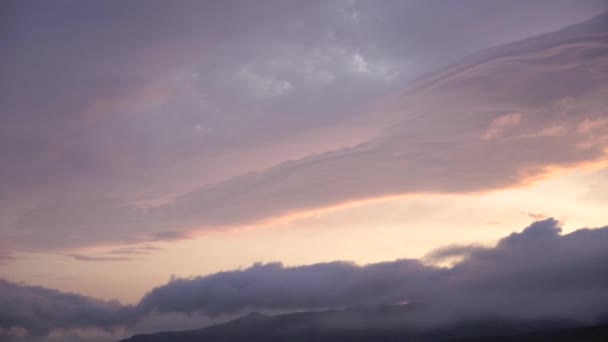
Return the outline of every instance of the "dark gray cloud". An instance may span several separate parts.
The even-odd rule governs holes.
[[[451,320],[485,315],[526,319],[559,318],[591,321],[606,312],[608,301],[608,271],[607,267],[608,253],[604,247],[608,240],[608,227],[594,230],[584,229],[565,235],[560,235],[561,230],[554,219],[535,222],[520,233],[514,233],[500,240],[496,247],[447,247],[431,253],[433,261],[448,257],[461,257],[461,261],[448,268],[429,266],[418,260],[401,260],[363,266],[342,262],[325,263],[307,266],[285,267],[277,263],[255,265],[243,270],[227,272],[191,279],[176,279],[165,285],[153,290],[143,298],[138,306],[146,311],[155,310],[162,312],[200,312],[211,314],[236,312],[248,309],[272,309],[291,310],[396,303],[403,301],[424,304],[425,310],[419,318],[431,321]]]
[[[335,262],[293,267],[284,267],[281,263],[258,264],[244,270],[223,272],[209,276],[190,279],[174,279],[168,284],[155,289],[145,296],[139,306],[146,311],[157,310],[161,312],[203,312],[210,315],[239,312],[248,309],[293,310],[344,307],[367,304],[394,303],[404,299],[404,295],[420,287],[423,279],[432,277],[437,271],[422,264],[416,260],[401,260],[394,262],[390,262],[361,266],[346,262]]]
[[[445,318],[473,316],[483,314],[532,319],[545,318],[566,318],[590,322],[606,314],[606,306],[608,299],[606,268],[605,264],[608,254],[602,246],[608,239],[608,227],[594,230],[583,229],[564,235],[560,235],[561,230],[554,219],[548,219],[534,223],[520,233],[514,233],[500,240],[495,248],[452,248],[453,255],[460,255],[465,259],[452,267],[436,288],[424,294],[441,305],[437,310],[444,310]]]
[[[499,317],[511,319],[564,319],[590,323],[608,312],[608,252],[605,247],[608,242],[608,228],[582,229],[563,235],[555,219],[534,222],[522,231],[503,238],[494,247],[464,246],[445,247],[431,254],[433,262],[448,257],[460,257],[460,261],[449,267],[434,266],[419,260],[400,260],[360,266],[349,262],[334,262],[288,267],[278,263],[256,264],[248,268],[187,279],[177,278],[150,291],[136,306],[128,307],[47,289],[6,282],[0,282],[0,331],[22,329],[33,334],[44,334],[59,328],[106,328],[127,326],[152,314],[198,314],[214,316],[237,314],[250,310],[286,311],[391,304],[407,301],[420,307],[409,316],[414,322],[441,324],[473,317]]]

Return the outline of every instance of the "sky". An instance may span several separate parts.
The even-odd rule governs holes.
[[[0,289],[0,297],[9,308],[0,308],[0,336],[53,340],[73,333],[87,341],[140,331],[197,327],[252,309],[284,311],[349,306],[362,299],[375,303],[420,297],[479,313],[489,308],[454,303],[448,294],[467,298],[481,277],[504,276],[514,281],[503,285],[521,300],[538,295],[537,288],[518,289],[517,259],[541,269],[539,283],[567,275],[555,271],[554,262],[571,257],[567,265],[583,270],[579,281],[565,284],[577,300],[558,300],[545,292],[547,305],[522,313],[488,291],[488,303],[498,304],[509,315],[562,313],[594,315],[593,305],[608,300],[605,277],[593,276],[607,256],[601,249],[608,223],[608,3],[600,0],[468,0],[453,2],[429,0],[335,1],[170,1],[166,0],[104,1],[8,1],[0,4]],[[253,285],[245,296],[224,285],[231,282]],[[54,308],[54,319],[36,317],[45,307]],[[535,244],[547,246],[547,256],[535,252]],[[93,310],[88,322],[77,317],[86,310]],[[266,299],[268,291],[280,294]]]

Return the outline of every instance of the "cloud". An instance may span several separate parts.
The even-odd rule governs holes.
[[[92,255],[78,254],[62,254],[65,256],[70,257],[76,260],[88,262],[89,261],[132,261],[139,257],[142,257],[151,254],[156,251],[160,250],[160,247],[148,245],[132,245],[113,249]]]
[[[151,290],[134,306],[121,306],[115,303],[98,301],[84,296],[63,293],[53,290],[2,281],[0,287],[0,328],[4,331],[24,330],[31,334],[45,334],[53,329],[121,327],[144,319],[152,314],[201,314],[207,316],[229,316],[251,310],[288,311],[393,304],[405,301],[419,305],[410,318],[417,322],[442,324],[475,317],[498,317],[523,320],[562,319],[591,323],[605,314],[608,306],[608,251],[604,248],[608,242],[608,228],[582,229],[563,235],[556,220],[547,219],[534,223],[520,232],[504,237],[493,247],[469,246],[449,246],[435,251],[425,260],[400,260],[363,265],[340,261],[300,266],[285,266],[280,263],[256,264],[248,268],[192,278],[174,278],[168,283]],[[460,258],[451,267],[441,267],[431,264],[447,257]]]
[[[520,123],[522,115],[521,113],[508,113],[510,114],[505,114],[493,120],[488,128],[480,138],[484,140],[489,140],[494,139],[498,137],[503,134],[503,132],[511,127],[516,126]]]
[[[133,258],[124,256],[115,256],[93,255],[71,254],[67,254],[64,256],[67,256],[79,261],[129,261],[133,260]]]
[[[75,294],[65,293],[46,288],[15,283],[0,280],[0,331],[4,331],[9,335],[19,331],[21,335],[34,336],[45,335],[56,329],[80,329],[89,328],[106,329],[131,324],[133,320],[129,307],[125,307],[113,302],[106,302]]]
[[[595,230],[581,229],[566,235],[559,235],[561,230],[554,219],[547,219],[543,221],[537,221],[520,233],[514,233],[500,240],[494,248],[478,248],[465,250],[467,254],[463,260],[450,269],[449,273],[428,296],[441,305],[436,310],[446,309],[446,318],[461,316],[476,316],[485,314],[530,319],[555,318],[571,319],[590,322],[607,314],[605,309],[608,298],[608,293],[605,289],[608,282],[604,265],[608,255],[601,247],[608,239],[608,227]],[[457,248],[453,253],[462,253]]]
[[[2,63],[8,73],[0,82],[0,160],[3,166],[0,187],[0,232],[14,250],[57,250],[97,244],[155,240],[181,236],[192,230],[226,228],[377,197],[422,192],[461,192],[480,191],[518,184],[552,166],[569,166],[601,158],[606,143],[596,126],[593,137],[576,131],[577,124],[607,115],[600,105],[605,97],[604,41],[597,34],[606,28],[596,24],[507,46],[468,58],[414,84],[399,97],[389,96],[384,107],[376,104],[421,75],[482,48],[522,38],[587,18],[605,9],[599,1],[582,6],[576,1],[560,0],[561,7],[540,1],[488,5],[485,1],[470,0],[471,11],[454,17],[452,7],[436,2],[388,2],[381,7],[361,2],[311,3],[272,1],[243,11],[241,2],[214,4],[192,2],[131,4],[100,3],[92,6],[75,3],[58,10],[47,4],[14,4]],[[500,139],[477,142],[496,118],[519,112],[519,124],[500,128]],[[476,18],[491,17],[496,20],[481,23]],[[548,128],[563,125],[563,134]],[[513,21],[531,23],[512,28]],[[524,146],[526,153],[513,153]]]
[[[455,259],[459,262],[466,258],[470,257],[474,253],[483,250],[484,248],[480,246],[461,246],[456,245],[452,246],[448,246],[436,249],[424,256],[423,260],[428,263],[437,264]]]
[[[2,262],[4,260],[10,260],[15,259],[15,256],[11,255],[13,254],[9,252],[4,252],[0,251],[0,262]]]
[[[308,266],[286,267],[279,263],[257,264],[244,270],[223,272],[208,276],[191,279],[174,279],[168,284],[154,289],[141,300],[139,307],[147,311],[156,310],[162,312],[201,312],[211,315],[240,312],[247,309],[294,310],[345,307],[368,304],[391,303],[399,301],[408,290],[413,290],[418,286],[421,278],[433,275],[434,270],[426,267],[416,260],[401,260],[399,261],[360,266],[347,262],[336,262],[317,264]]]
[[[533,219],[537,220],[541,220],[547,218],[545,215],[538,213],[523,212],[521,213]]]
[[[559,319],[592,320],[605,313],[608,302],[608,277],[605,268],[608,255],[604,247],[608,239],[608,227],[594,230],[582,229],[566,235],[559,235],[561,230],[554,219],[535,222],[520,233],[514,233],[500,240],[495,247],[466,246],[446,247],[433,252],[426,261],[438,261],[447,257],[459,257],[460,261],[449,267],[443,268],[425,264],[418,260],[401,260],[363,266],[342,262],[325,263],[306,266],[286,267],[276,263],[258,264],[246,269],[190,279],[176,279],[165,285],[153,290],[143,298],[138,306],[146,311],[155,310],[162,312],[202,312],[210,315],[245,310],[268,309],[292,310],[397,303],[403,301],[424,304],[425,310],[420,319],[449,320],[487,315],[511,318],[535,319],[552,318]]]
[[[107,254],[130,255],[143,255],[152,253],[161,249],[159,247],[147,245],[143,245],[141,246],[135,246],[123,247],[111,250],[107,252]]]

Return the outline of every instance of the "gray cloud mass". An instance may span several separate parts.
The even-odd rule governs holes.
[[[535,222],[521,232],[504,237],[493,247],[476,247],[456,246],[443,248],[433,255],[435,262],[442,257],[462,256],[462,260],[450,267],[439,267],[414,259],[362,265],[339,261],[302,266],[285,266],[279,263],[257,264],[241,270],[226,271],[194,278],[177,278],[150,291],[135,306],[125,306],[43,288],[1,281],[0,286],[0,331],[24,329],[31,334],[45,334],[57,328],[107,328],[129,325],[152,314],[201,314],[209,316],[236,314],[252,310],[288,311],[389,304],[407,301],[421,306],[407,318],[419,323],[443,324],[470,317],[499,317],[521,319],[567,319],[590,324],[607,313],[608,301],[608,228],[582,229],[563,235],[554,218]]]

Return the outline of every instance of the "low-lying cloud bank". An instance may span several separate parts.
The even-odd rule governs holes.
[[[245,269],[229,271],[189,279],[172,279],[169,283],[151,290],[136,306],[126,306],[44,288],[0,281],[0,335],[42,336],[56,329],[111,329],[130,326],[154,314],[196,313],[211,316],[236,314],[251,310],[276,310],[285,311],[390,304],[406,301],[421,305],[412,314],[412,319],[437,323],[446,323],[471,317],[487,316],[520,319],[566,319],[592,323],[608,314],[608,227],[580,230],[564,235],[554,218],[534,223],[522,231],[502,238],[495,247],[447,247],[431,253],[426,260],[399,260],[362,266],[340,261],[287,268],[279,263],[257,264]],[[450,267],[440,267],[429,263],[456,257],[461,259]]]
[[[9,282],[4,280],[0,280],[0,336],[34,336],[45,335],[54,330],[61,330],[95,328],[104,330],[132,324],[135,318],[131,307],[123,306],[116,302],[110,302],[98,300],[78,294],[65,293],[52,289]]]

